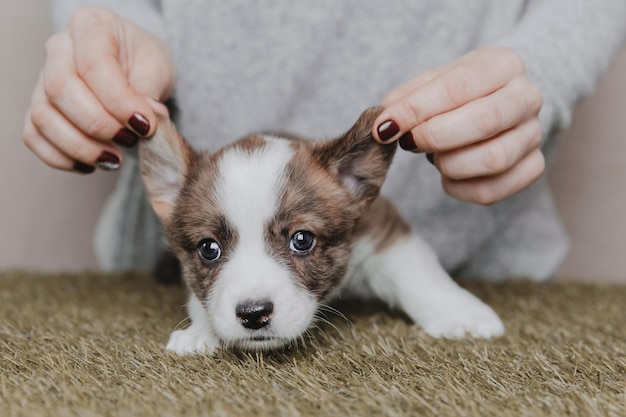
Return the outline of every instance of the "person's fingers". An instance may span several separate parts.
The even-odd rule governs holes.
[[[471,101],[490,94],[506,84],[519,74],[525,72],[525,67],[519,56],[509,49],[498,47],[482,48],[471,56],[471,59],[465,59],[458,63],[449,70],[439,75],[401,99],[390,104],[379,116],[374,124],[375,128],[373,132],[375,139],[385,143],[398,138],[407,131],[434,116],[457,108]]]
[[[37,89],[33,99],[30,117],[32,124],[40,136],[61,152],[71,159],[88,165],[95,166],[105,170],[117,170],[122,162],[122,156],[118,149],[105,143],[94,140],[86,136],[81,132],[51,105],[40,97]]]
[[[155,113],[160,114],[167,117],[170,117],[170,113],[169,110],[165,104],[150,97],[146,97],[146,99],[148,103],[152,108]]]
[[[380,104],[385,107],[389,106],[392,103],[405,97],[412,92],[442,74],[449,71],[456,66],[470,60],[475,54],[480,53],[477,51],[471,51],[453,62],[443,66],[432,69],[418,75],[407,82],[397,87],[386,95]]]
[[[41,136],[32,123],[30,111],[25,118],[23,133],[22,136],[24,144],[40,159],[49,166],[58,169],[68,171],[75,171],[84,174],[92,173],[95,169],[95,166],[76,161],[66,155]]]
[[[47,54],[47,59],[40,82],[36,87],[37,90],[43,90],[48,101],[54,106],[77,128],[89,137],[100,140],[120,142],[119,135],[128,139],[127,143],[122,142],[121,145],[136,143],[137,136],[127,129],[120,133],[121,129],[125,129],[101,104],[91,91],[77,75],[73,57],[73,50],[70,38],[65,31],[52,36],[46,44]]]
[[[128,74],[128,80],[135,91],[144,96],[152,98],[156,100],[165,100],[172,95],[175,83],[176,76],[170,52],[166,45],[158,37],[146,32],[138,32],[133,34],[133,40],[130,45],[126,45],[126,48],[132,50],[134,62]],[[132,25],[131,21],[128,25]]]
[[[537,148],[510,169],[500,175],[476,178],[465,180],[453,180],[442,176],[442,185],[446,193],[457,199],[462,201],[484,205],[489,205],[498,202],[515,194],[528,186],[540,177],[544,171],[545,167],[545,160],[541,151]]]
[[[420,74],[407,82],[397,87],[393,90],[385,95],[380,104],[384,107],[388,107],[393,103],[405,97],[409,94],[438,76],[452,68],[456,63],[455,63],[433,69]]]
[[[57,149],[73,160],[87,164],[91,166],[95,165],[106,170],[117,170],[122,160],[121,154],[117,148],[105,142],[99,142],[88,137],[71,123],[54,107],[49,102],[42,86],[41,76],[33,93],[30,114],[30,119],[34,127],[41,136]]]
[[[519,124],[537,115],[542,105],[542,99],[539,90],[527,82],[520,82],[511,83],[489,95],[472,101],[454,110],[433,117],[410,130],[411,134],[404,137],[399,145],[408,151],[418,149],[425,152],[441,152],[465,146],[490,138]]]
[[[541,127],[537,118],[533,118],[524,123],[487,140],[447,152],[437,153],[433,158],[433,163],[444,177],[454,180],[461,180],[480,177],[497,175],[507,171],[520,161],[528,154],[538,148],[541,142]]]
[[[128,75],[124,73],[120,59],[120,31],[116,24],[115,15],[106,12],[101,9],[87,8],[76,11],[70,21],[69,30],[75,53],[75,62],[78,74],[103,105],[107,112],[120,122],[142,136],[149,136],[154,133],[156,122],[156,117],[150,106],[141,94],[137,93],[129,84]]]

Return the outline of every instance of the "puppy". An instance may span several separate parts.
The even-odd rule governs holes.
[[[367,298],[376,297],[393,307],[401,309],[431,336],[455,338],[468,335],[485,339],[503,333],[503,324],[493,310],[454,282],[443,269],[431,248],[410,230],[389,201],[378,195],[397,145],[379,145],[371,138],[370,129],[382,108],[372,108],[365,111],[353,127],[338,139],[327,141],[309,141],[288,136],[260,134],[251,135],[212,154],[192,150],[170,122],[163,117],[154,138],[141,142],[139,151],[141,172],[153,209],[163,224],[168,242],[181,264],[183,279],[189,294],[187,307],[191,322],[189,327],[172,333],[166,348],[179,354],[210,353],[220,348],[267,350],[289,344],[301,336],[313,323],[319,306],[338,296]]]

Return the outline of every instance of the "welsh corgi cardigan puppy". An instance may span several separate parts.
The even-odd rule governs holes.
[[[436,337],[456,338],[466,336],[489,338],[503,333],[503,324],[491,308],[457,285],[442,268],[433,250],[409,228],[389,201],[378,194],[396,149],[396,144],[383,146],[373,140],[369,131],[382,108],[372,108],[365,111],[353,127],[338,139],[327,141],[310,141],[282,135],[253,134],[212,154],[192,150],[168,119],[162,117],[155,137],[141,142],[139,150],[141,173],[153,208],[163,225],[168,242],[180,262],[188,296],[189,327],[172,333],[166,348],[179,354],[211,353],[220,348],[267,350],[287,345],[299,338],[313,324],[319,306],[336,297],[378,298],[403,311],[429,334]]]

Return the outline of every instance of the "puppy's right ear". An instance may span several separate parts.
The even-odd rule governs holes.
[[[177,131],[173,123],[166,116],[159,116],[157,131],[152,138],[140,140],[139,149],[139,158],[141,175],[154,211],[165,227],[169,224],[176,200],[184,184],[193,155],[193,152],[185,140]]]
[[[383,107],[373,107],[364,111],[352,128],[343,135],[337,139],[320,143],[313,150],[313,155],[321,165],[335,176],[351,193],[356,198],[355,206],[360,204],[364,208],[368,205],[377,197],[382,186],[396,150],[396,143],[384,145],[379,144],[372,138],[371,131],[375,120],[383,111]]]

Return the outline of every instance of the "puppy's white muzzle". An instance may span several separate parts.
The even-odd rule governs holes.
[[[217,279],[208,300],[209,318],[217,337],[223,344],[255,349],[267,349],[284,345],[299,337],[309,326],[317,309],[317,302],[307,290],[298,284],[297,279],[283,263],[260,250],[246,250],[239,248],[224,266]]]

